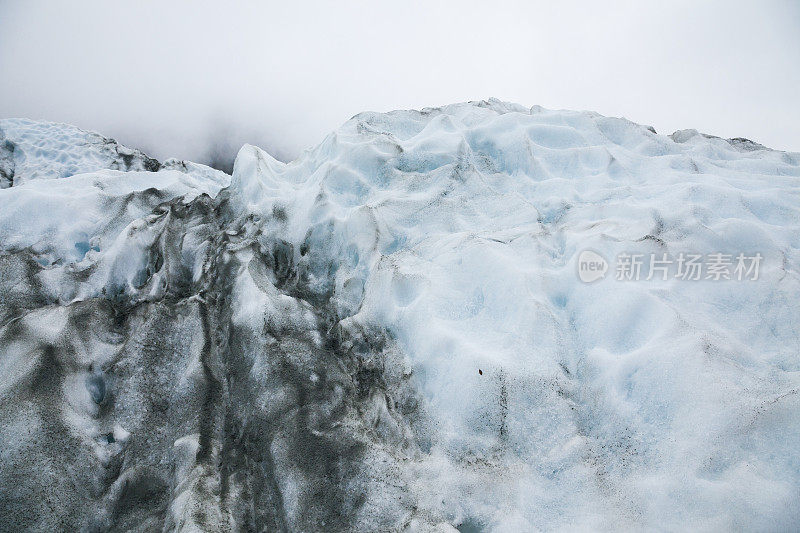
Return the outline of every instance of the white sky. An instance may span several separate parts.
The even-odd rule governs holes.
[[[215,146],[230,156],[244,142],[258,144],[285,161],[320,142],[325,134],[359,111],[416,108],[491,97],[550,108],[588,109],[652,125],[662,134],[689,127],[724,137],[743,136],[774,148],[800,151],[800,2],[675,2],[668,5],[654,2],[440,2],[221,2],[136,2],[133,7],[110,2],[32,2],[0,0],[0,117],[21,116],[67,122],[98,131],[161,158],[171,156],[204,161]]]

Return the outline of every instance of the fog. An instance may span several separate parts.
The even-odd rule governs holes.
[[[335,3],[137,2],[135,7],[102,2],[0,2],[0,117],[22,117],[67,122],[108,135],[160,158],[177,157],[226,166],[244,142],[259,145],[280,159],[289,160],[317,144],[330,131],[358,112],[413,108],[494,97],[530,106],[592,110],[654,126],[661,134],[688,127],[723,137],[746,137],[774,148],[800,151],[800,4],[789,2],[675,2],[666,7],[652,2],[577,3],[567,2],[363,2]]]

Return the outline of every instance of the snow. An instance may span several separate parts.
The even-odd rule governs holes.
[[[175,170],[200,176],[216,181],[225,180],[223,173],[199,164],[172,159],[160,162],[135,149],[118,144],[114,139],[110,139],[93,132],[88,132],[67,124],[17,119],[0,119],[0,189],[40,179],[58,179],[105,169],[123,171],[144,171],[155,172],[161,169]]]
[[[267,420],[282,432],[263,439],[285,523],[298,530],[346,511],[351,529],[534,531],[539,530],[788,530],[800,525],[800,395],[800,154],[773,151],[745,139],[720,140],[689,129],[661,136],[648,127],[588,112],[553,111],[490,100],[432,109],[359,114],[298,159],[285,165],[255,146],[242,147],[230,178],[200,165],[171,161],[150,172],[137,152],[129,169],[115,168],[121,148],[77,129],[27,121],[1,121],[0,127],[13,145],[14,185],[0,192],[0,256],[30,257],[40,265],[35,275],[46,302],[68,306],[96,298],[144,306],[118,355],[108,339],[69,361],[64,395],[73,404],[72,431],[100,435],[94,399],[101,383],[126,414],[108,427],[137,443],[152,380],[189,406],[209,373],[228,369],[227,401],[242,420]],[[758,280],[616,280],[613,263],[620,254],[718,253],[763,256]],[[208,505],[207,464],[191,462],[203,446],[203,428],[185,414],[164,425],[177,451],[164,452],[153,443],[154,462],[175,461],[169,512],[174,524],[200,528],[190,507]],[[60,342],[75,319],[43,308],[19,318],[16,309],[38,307],[16,286],[0,289],[9,304],[0,306],[0,344],[5,350],[0,398],[8,398],[30,370],[24,363],[26,340],[11,340],[10,325],[16,319],[37,338]],[[365,454],[338,458],[336,491],[337,512],[306,496],[330,471],[299,456],[318,450],[293,431],[285,417],[305,413],[313,435],[365,448]],[[578,278],[578,258],[585,249],[611,264],[604,277],[587,284]],[[139,363],[152,344],[151,328],[169,349],[154,363],[163,375]],[[221,526],[230,518],[214,509],[208,519]],[[228,441],[211,447],[214,458],[225,452]],[[42,422],[27,409],[30,428]],[[249,492],[231,480],[234,495]],[[3,425],[17,436],[19,423]],[[206,350],[219,350],[212,365]]]
[[[214,181],[203,174],[199,176],[171,170],[156,172],[137,172],[101,171],[73,176],[68,179],[50,181],[45,188],[33,181],[0,191],[0,239],[6,254],[28,249],[39,264],[47,268],[46,275],[50,277],[53,297],[64,304],[74,300],[99,296],[106,287],[138,287],[148,265],[148,250],[156,239],[155,233],[136,233],[143,226],[142,219],[151,216],[157,205],[171,201],[190,202],[200,194],[216,195],[227,181],[218,177]],[[67,273],[72,274],[77,271],[86,271],[91,277],[75,288],[61,278]]]
[[[800,156],[684,131],[668,137],[624,120],[583,112],[532,110],[493,101],[479,105],[461,104],[433,110],[359,114],[301,159],[284,166],[256,147],[244,146],[236,161],[232,188],[245,210],[266,217],[265,228],[293,245],[294,260],[308,271],[318,292],[331,291],[344,328],[378,327],[389,331],[408,358],[432,419],[430,462],[437,475],[421,478],[419,491],[449,494],[444,504],[435,496],[428,504],[451,518],[469,516],[490,528],[534,529],[631,527],[710,530],[722,528],[779,529],[800,521],[794,504],[800,491],[800,454],[788,444],[799,431],[800,335]],[[609,260],[621,253],[762,253],[763,267],[759,281],[617,281],[611,276],[596,284],[581,284],[575,273],[577,256],[583,248],[595,250]],[[473,464],[476,456],[486,461],[484,473]]]
[[[0,191],[0,241],[5,254],[28,250],[39,264],[48,268],[53,295],[62,303],[99,295],[106,286],[133,286],[145,267],[145,248],[152,244],[152,235],[139,242],[130,238],[134,230],[161,204],[177,200],[187,203],[202,194],[213,196],[229,184],[229,175],[195,163],[171,160],[161,164],[138,151],[124,147],[95,133],[84,131],[69,125],[18,119],[0,120],[0,127],[13,160],[10,187]],[[62,279],[63,272],[92,271],[92,279],[78,288],[68,287]],[[49,180],[45,186],[39,180]]]
[[[11,181],[17,185],[31,180],[63,178],[86,172],[105,168],[117,170],[158,170],[159,163],[138,151],[117,144],[114,140],[64,124],[32,121],[25,119],[2,119],[0,123],[0,141],[4,142],[3,151],[10,162],[13,173]]]

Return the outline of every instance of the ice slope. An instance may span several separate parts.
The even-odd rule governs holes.
[[[162,168],[189,171],[219,180],[222,173],[198,164],[171,159],[161,163],[138,150],[126,147],[113,140],[92,132],[88,132],[67,124],[36,121],[25,119],[1,119],[0,124],[0,189],[39,179],[56,179],[104,169],[124,171],[146,171],[155,172]]]
[[[64,144],[37,159],[24,147],[26,166],[15,160],[13,187],[0,192],[0,525],[44,530],[67,526],[88,529],[524,531],[541,530],[788,530],[800,526],[800,399],[800,154],[773,151],[743,139],[724,140],[685,130],[666,137],[629,121],[582,112],[529,109],[493,100],[432,109],[359,114],[297,160],[285,165],[252,145],[241,148],[231,180],[199,170],[104,172],[115,160],[80,155],[79,141],[42,133],[38,145]],[[613,263],[618,254],[749,253],[763,255],[758,281],[615,280]],[[587,285],[577,275],[577,257],[590,248],[613,264],[605,279]],[[52,177],[72,158],[83,174],[56,181],[17,180],[16,176]]]
[[[797,394],[800,375],[800,279],[800,155],[766,150],[744,140],[727,141],[683,130],[669,138],[627,121],[588,113],[527,109],[494,101],[426,110],[360,114],[299,160],[284,166],[256,147],[245,147],[237,158],[232,189],[248,211],[264,216],[264,231],[288,241],[299,269],[306,272],[315,291],[331,293],[343,329],[381,328],[398,342],[424,399],[428,419],[414,485],[420,511],[443,514],[453,524],[463,519],[501,530],[570,528],[781,529],[800,523],[796,502],[800,493],[800,401]],[[589,247],[611,260],[619,253],[759,252],[765,257],[759,281],[691,281],[581,283],[576,277],[576,253]]]

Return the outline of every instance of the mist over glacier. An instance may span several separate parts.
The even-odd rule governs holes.
[[[589,112],[555,111],[492,100],[407,111],[359,114],[295,160],[285,164],[255,145],[241,147],[231,175],[184,160],[159,161],[98,134],[61,124],[12,119],[0,121],[0,529],[69,530],[469,531],[600,530],[790,530],[800,525],[800,396],[800,154],[769,149],[746,139],[721,139],[687,129],[663,136],[646,126]],[[758,279],[617,279],[613,266],[589,283],[580,280],[578,258],[587,249],[597,261],[629,256],[658,257],[692,253],[761,256]]]
[[[559,109],[585,109],[649,124],[666,133],[689,127],[723,137],[745,136],[775,149],[800,151],[800,106],[795,89],[800,85],[800,4],[786,0],[703,2],[680,0],[660,4],[624,0],[614,3],[497,0],[490,6],[476,0],[454,3],[407,0],[401,5],[357,0],[333,3],[317,0],[302,3],[234,1],[232,5],[204,2],[141,0],[134,5],[119,5],[97,0],[83,0],[78,4],[3,0],[0,19],[0,117],[22,117],[68,123],[99,132],[158,159],[174,157],[227,168],[244,142],[257,145],[284,162],[295,158],[356,113],[421,107],[494,96],[507,100]]]

